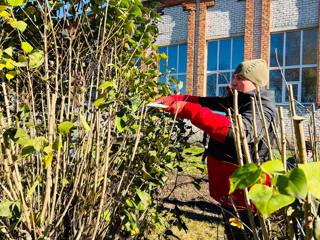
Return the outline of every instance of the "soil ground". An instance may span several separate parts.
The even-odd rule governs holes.
[[[183,172],[177,173],[172,173],[169,177],[166,185],[161,194],[160,200],[163,204],[164,209],[173,212],[178,209],[179,214],[187,229],[184,229],[178,226],[171,226],[169,230],[172,236],[164,236],[163,234],[165,230],[159,231],[155,230],[155,232],[149,235],[149,239],[170,239],[193,240],[205,240],[224,239],[224,229],[221,211],[217,202],[216,202],[210,197],[208,189],[208,179],[206,171],[205,164],[201,162],[201,158],[191,158],[184,163],[183,167]],[[196,187],[194,182],[198,183]],[[202,171],[198,169],[205,169]]]

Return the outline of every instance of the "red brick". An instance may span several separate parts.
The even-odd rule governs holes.
[[[254,22],[254,0],[246,0],[245,11],[245,31],[244,40],[245,44],[244,53],[244,59],[247,60],[251,60],[253,56],[253,42]]]

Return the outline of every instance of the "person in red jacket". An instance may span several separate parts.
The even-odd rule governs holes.
[[[265,89],[269,81],[269,72],[266,62],[262,59],[256,59],[243,62],[239,64],[234,73],[231,88],[229,87],[227,97],[200,97],[188,95],[172,95],[158,99],[157,102],[168,105],[167,111],[177,115],[177,117],[182,118],[189,119],[193,125],[201,129],[210,136],[207,152],[208,156],[207,161],[210,195],[222,205],[231,210],[230,197],[234,203],[238,211],[245,210],[244,196],[242,191],[236,191],[229,197],[229,180],[232,173],[237,169],[238,165],[237,155],[230,120],[227,113],[228,109],[233,109],[233,98],[232,89],[238,90],[238,100],[239,112],[242,116],[244,124],[244,129],[251,154],[251,158],[255,160],[254,148],[253,117],[251,107],[251,97],[254,97],[256,93],[256,87],[260,86],[262,104],[269,134],[271,141],[275,138],[271,123],[276,122],[277,114],[274,102],[274,95],[272,91]],[[257,110],[256,116],[258,135],[258,149],[260,161],[266,161],[268,156],[266,144],[264,140],[264,131],[262,122]],[[212,111],[218,111],[226,114],[223,115]],[[241,239],[240,235],[235,239]],[[229,235],[228,239],[233,239]],[[244,220],[245,224],[248,221]]]

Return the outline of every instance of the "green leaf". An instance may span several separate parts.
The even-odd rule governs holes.
[[[20,6],[25,3],[25,0],[6,0],[7,4],[9,4],[11,6],[15,7]]]
[[[80,116],[80,120],[82,125],[86,132],[89,132],[91,129],[87,122],[85,117],[81,114]]]
[[[17,72],[15,71],[10,71],[5,74],[7,75],[5,75],[8,80],[12,80],[17,74]]]
[[[44,62],[44,52],[40,50],[36,50],[34,51],[29,56],[29,67],[32,68],[37,68],[41,66]]]
[[[278,160],[269,160],[271,161],[267,161],[262,164],[261,164],[260,168],[261,166],[262,171],[267,172],[265,173],[271,174],[279,172],[283,172],[284,171],[284,167],[282,162]]]
[[[294,168],[284,175],[282,175],[278,176],[275,184],[277,187],[280,193],[285,194],[299,198],[303,199],[306,197],[307,191],[307,180],[303,170],[302,170],[298,168]]]
[[[117,129],[119,132],[123,132],[125,129],[125,124],[124,120],[120,117],[117,116],[116,119],[116,125]]]
[[[101,218],[107,223],[105,224],[109,224],[109,223],[111,219],[111,211],[110,210],[106,210],[101,214]]]
[[[21,47],[25,54],[28,54],[32,52],[33,48],[28,42],[22,42],[21,45]]]
[[[13,56],[13,48],[11,47],[9,47],[4,50],[2,51],[11,57]]]
[[[178,88],[180,91],[182,89],[184,84],[183,81],[179,81]]]
[[[39,176],[37,176],[31,187],[28,189],[27,194],[27,199],[31,200],[33,195],[33,194],[38,186],[40,186],[41,182],[41,177]]]
[[[251,187],[251,188],[249,192],[249,198],[260,212],[262,213],[264,217],[268,217],[269,216],[274,212],[284,207],[289,205],[295,201],[295,199],[293,196],[283,195],[269,187],[261,184],[256,184]]]
[[[230,179],[230,189],[229,194],[233,193],[236,189],[244,189],[249,186],[253,184],[258,180],[262,173],[261,169],[256,165],[252,163],[251,164],[247,164],[243,166],[238,168],[232,175]]]
[[[97,108],[104,103],[105,103],[105,97],[101,97],[101,98],[96,99],[93,104],[96,108]]]
[[[145,210],[151,205],[152,201],[151,196],[150,197],[149,193],[142,191],[138,189],[137,188],[136,192],[141,201],[142,208],[140,210],[144,211]]]
[[[13,202],[7,199],[3,199],[0,203],[0,217],[12,218],[12,216],[13,216],[10,208]]]
[[[163,52],[159,54],[162,59],[166,61],[167,59],[168,61],[168,56],[164,53]]]
[[[48,141],[45,137],[41,136],[39,137],[35,137],[37,138],[33,139],[33,146],[36,151],[39,152],[45,147],[48,145]]]
[[[141,7],[136,6],[138,5],[133,5],[131,9],[131,14],[132,14],[136,17],[141,17],[142,16],[142,12],[140,8]]]
[[[320,162],[312,162],[304,164],[299,164],[298,166],[300,170],[301,168],[306,176],[307,182],[307,186],[308,190],[313,196],[319,200],[320,200]]]
[[[69,132],[70,132],[71,128],[73,127],[73,123],[69,121],[65,121],[63,122],[58,125],[58,129],[60,133],[65,134]]]
[[[17,138],[24,138],[29,137],[26,130],[22,128],[17,128],[17,130],[14,137]]]
[[[29,145],[24,147],[23,147],[21,151],[21,155],[24,157],[31,155],[35,152],[35,150],[33,146]]]
[[[11,23],[10,22],[11,27],[15,28],[22,32],[24,32],[27,26],[27,24],[23,21],[15,21]]]
[[[111,87],[111,88],[115,88],[115,86],[114,82],[110,81],[105,81],[100,84],[98,89],[100,90],[104,90]]]
[[[61,148],[62,148],[63,144],[62,146],[62,143],[60,135],[55,141],[52,146],[53,151],[54,150],[57,150]]]

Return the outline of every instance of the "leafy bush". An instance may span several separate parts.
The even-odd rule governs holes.
[[[170,93],[167,84],[157,83],[158,72],[157,67],[161,56],[157,54],[157,46],[153,43],[158,31],[156,23],[159,17],[154,9],[156,2],[145,8],[140,0],[41,1],[7,0],[0,4],[0,31],[0,78],[2,90],[0,94],[0,142],[1,146],[0,163],[0,235],[10,239],[25,238],[76,239],[97,239],[134,236],[140,235],[148,224],[161,224],[154,197],[165,182],[167,172],[177,166],[182,146],[186,143],[187,135],[181,123],[165,117],[163,113],[146,107],[146,103],[161,95]]]

